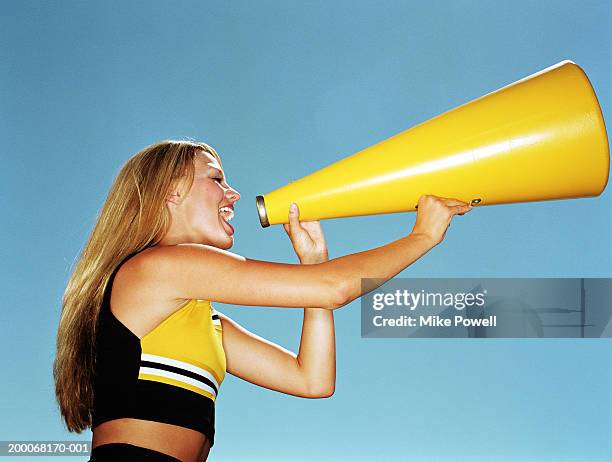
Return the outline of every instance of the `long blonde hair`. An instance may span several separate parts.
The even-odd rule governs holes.
[[[147,147],[130,158],[121,169],[115,179],[92,232],[76,263],[64,293],[57,338],[57,349],[53,369],[56,397],[60,412],[69,431],[79,433],[92,425],[93,382],[95,363],[95,345],[96,327],[105,289],[114,270],[126,257],[158,243],[168,231],[170,224],[170,215],[166,203],[167,193],[186,178],[187,192],[192,187],[194,171],[194,160],[198,151],[204,151],[213,155],[221,163],[219,156],[211,146],[201,142],[167,140]]]

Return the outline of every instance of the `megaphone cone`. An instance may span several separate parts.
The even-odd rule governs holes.
[[[594,91],[582,68],[570,61],[564,61],[456,108],[262,196],[257,196],[257,208],[262,227],[287,222],[290,203],[295,201],[300,207],[300,220],[312,220],[407,211],[414,211],[420,196],[426,193],[484,205],[595,196],[602,192],[607,184],[609,167],[609,148],[603,117]]]

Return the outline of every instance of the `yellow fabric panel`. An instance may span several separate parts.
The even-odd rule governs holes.
[[[222,341],[222,328],[213,324],[211,317],[212,313],[212,306],[210,302],[205,300],[192,299],[168,317],[150,332],[141,338],[141,348],[143,353],[161,356],[189,363],[208,371],[217,379],[218,385],[223,381],[226,370],[226,359]]]

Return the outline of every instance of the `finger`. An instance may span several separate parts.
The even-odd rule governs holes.
[[[296,203],[292,203],[290,207],[289,216],[289,220],[290,230],[292,234],[296,234],[303,231],[299,221],[299,209]]]
[[[290,233],[289,224],[283,224],[283,227],[286,233],[290,235]]]
[[[467,210],[464,211],[460,213],[457,213],[457,215],[464,215],[464,214],[469,212],[470,211],[474,208],[472,205],[469,205]]]
[[[305,231],[304,234],[308,237],[308,241],[315,245],[320,246],[325,246],[326,244],[325,238],[323,232],[319,229],[311,229],[310,227],[304,226],[304,223],[301,223]]]
[[[457,205],[449,207],[450,213],[451,211],[451,215],[462,215],[465,213],[470,211],[473,207],[468,204],[464,204],[466,205]]]
[[[323,234],[322,228],[319,222],[317,221],[304,221],[300,222],[301,226],[308,231],[311,236],[321,237]]]
[[[471,205],[463,201],[453,198],[442,198],[444,204],[448,206],[467,205],[465,206]]]

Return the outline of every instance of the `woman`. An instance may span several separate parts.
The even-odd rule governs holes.
[[[416,223],[410,235],[378,248],[330,260],[319,222],[299,222],[299,210],[292,206],[285,229],[302,264],[298,265],[251,260],[227,251],[233,244],[233,228],[229,223],[240,194],[228,185],[218,154],[208,144],[183,141],[165,141],[148,147],[131,158],[121,169],[66,288],[58,334],[54,372],[57,400],[68,430],[79,432],[89,427],[93,428],[92,461],[121,460],[147,460],[197,462],[205,460],[214,441],[214,401],[226,372],[263,387],[302,397],[321,398],[333,395],[335,382],[335,348],[333,310],[363,295],[360,278],[388,280],[414,262],[442,240],[453,215],[466,213],[472,207],[458,200],[426,196],[420,197]],[[252,334],[213,308],[210,301],[240,305],[305,307],[299,355]]]

